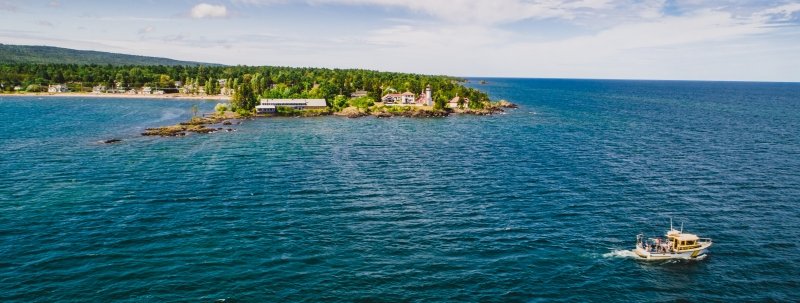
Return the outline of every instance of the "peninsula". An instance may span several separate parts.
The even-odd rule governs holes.
[[[401,73],[354,69],[305,68],[262,66],[226,66],[201,63],[162,65],[163,60],[154,65],[140,63],[115,65],[119,60],[99,65],[97,61],[85,64],[75,60],[62,59],[73,64],[43,63],[36,61],[24,62],[24,52],[18,51],[11,63],[0,63],[0,93],[7,95],[130,97],[139,98],[212,99],[230,102],[218,104],[216,113],[206,115],[204,119],[188,121],[181,127],[166,127],[176,134],[188,131],[210,132],[200,127],[227,119],[276,116],[296,116],[301,117],[331,115],[347,116],[352,118],[367,116],[443,117],[454,113],[462,114],[489,115],[515,105],[505,102],[492,102],[486,93],[464,85],[465,79],[450,76]],[[164,132],[156,131],[152,133],[163,136]],[[49,58],[47,62],[51,62],[59,58]],[[96,60],[96,54],[87,54]]]

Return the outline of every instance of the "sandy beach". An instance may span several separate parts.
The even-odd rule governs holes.
[[[113,94],[103,93],[99,94],[93,93],[14,93],[10,94],[0,94],[0,97],[70,97],[93,98],[112,98],[135,99],[148,99],[171,100],[203,100],[230,101],[231,96],[203,96],[180,94],[169,94],[157,95],[153,94],[149,95],[145,94],[138,94],[134,95],[130,94]]]

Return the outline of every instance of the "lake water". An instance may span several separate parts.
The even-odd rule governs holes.
[[[800,84],[506,79],[490,79],[487,85],[472,84],[498,99],[508,99],[522,106],[505,114],[487,117],[458,116],[436,119],[281,118],[246,121],[234,132],[176,138],[150,138],[137,135],[145,128],[187,120],[193,103],[210,112],[214,102],[107,99],[0,97],[0,300],[11,302],[216,302],[412,302],[741,301],[792,301],[800,298],[800,95]],[[658,236],[668,230],[670,217],[690,231],[715,240],[709,258],[699,262],[643,263],[627,257],[639,231]],[[122,138],[121,144],[98,144],[99,139]]]

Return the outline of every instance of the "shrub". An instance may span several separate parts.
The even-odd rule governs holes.
[[[367,109],[370,107],[375,105],[375,103],[373,99],[369,97],[362,97],[358,98],[348,100],[349,105],[355,107],[363,109]]]
[[[29,92],[43,92],[47,89],[42,86],[37,84],[31,84],[26,87],[26,91]]]
[[[228,105],[224,103],[219,103],[217,104],[216,104],[215,108],[214,108],[216,112],[222,113],[228,110]]]
[[[237,114],[242,117],[248,117],[252,116],[252,112],[243,108],[237,108],[236,111]]]

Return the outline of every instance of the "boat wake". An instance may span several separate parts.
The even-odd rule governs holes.
[[[605,258],[638,258],[638,257],[634,252],[633,250],[614,250],[614,251],[601,255]]]

